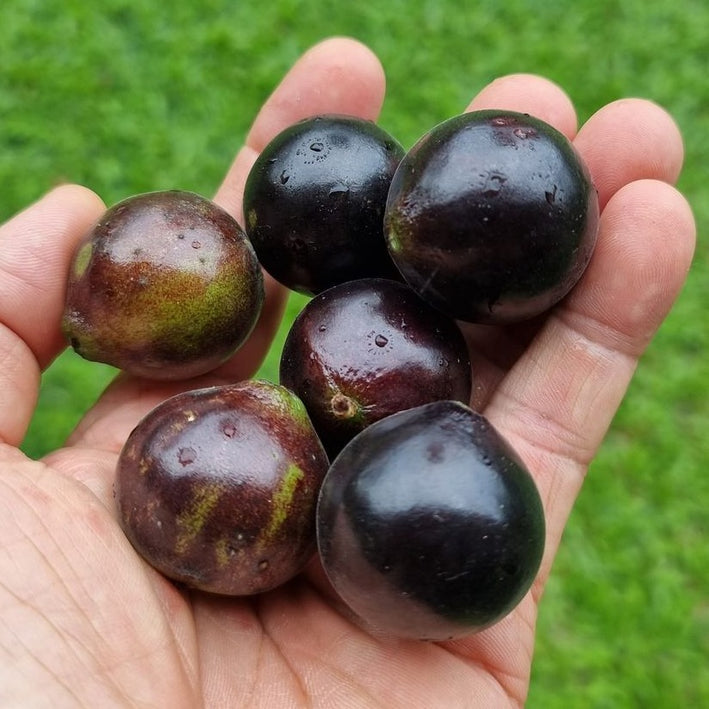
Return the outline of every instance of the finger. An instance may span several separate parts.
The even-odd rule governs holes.
[[[561,87],[546,78],[531,74],[513,74],[496,79],[479,92],[471,102],[466,110],[500,109],[527,113],[548,123],[571,139],[576,133],[577,119],[574,107],[570,99]]]
[[[299,118],[320,113],[347,113],[371,119],[377,116],[383,102],[385,86],[384,76],[379,62],[369,49],[354,40],[335,38],[320,43],[307,52],[290,70],[260,111],[249,133],[246,146],[239,152],[215,197],[215,201],[232,213],[240,216],[244,182],[259,150],[281,130]],[[106,393],[80,424],[70,439],[70,443],[118,450],[137,420],[160,401],[181,388],[242,379],[251,375],[266,352],[278,325],[286,294],[285,290],[266,275],[268,294],[263,313],[250,340],[232,360],[207,377],[187,383],[157,384],[122,376]]]
[[[244,186],[249,172],[259,152],[281,131],[295,122],[309,116],[325,113],[338,113],[354,115],[374,121],[378,116],[384,99],[385,79],[382,67],[378,59],[366,46],[352,39],[339,37],[326,40],[314,46],[300,58],[267,100],[255,120],[246,140],[215,197],[215,201],[228,210],[243,224],[242,202]],[[265,273],[266,300],[256,328],[237,358],[218,371],[219,375],[234,379],[245,378],[255,371],[265,355],[280,323],[288,291]]]
[[[680,131],[671,116],[657,104],[641,99],[624,99],[610,103],[595,113],[578,132],[574,144],[589,168],[599,195],[601,209],[616,191],[629,182],[641,179],[656,179],[674,184],[680,173],[684,156],[683,143]]]
[[[385,79],[382,67],[378,59],[365,45],[348,38],[332,38],[315,45],[297,61],[267,100],[257,116],[248,134],[244,147],[238,153],[214,199],[243,223],[242,205],[244,184],[249,171],[258,154],[282,130],[301,119],[322,113],[339,113],[355,115],[374,121],[378,116],[384,99]]]
[[[493,423],[505,435],[533,471],[545,505],[548,529],[547,549],[543,571],[547,572],[566,520],[583,480],[588,464],[594,456],[625,393],[638,360],[677,297],[686,278],[695,243],[695,228],[692,213],[685,199],[672,187],[660,181],[642,180],[628,184],[611,197],[601,217],[599,243],[582,281],[563,304],[553,311],[534,340],[500,384],[485,412]]]
[[[104,205],[93,192],[75,185],[66,185],[56,189],[0,227],[0,385],[2,392],[0,403],[0,439],[15,446],[20,443],[28,425],[37,397],[40,373],[65,346],[60,329],[61,314],[63,310],[66,276],[76,243],[103,211]]]
[[[677,179],[683,159],[682,139],[674,121],[664,110],[652,102],[638,99],[626,99],[612,103],[598,111],[579,131],[573,143],[589,169],[602,206],[623,184],[642,179],[657,179],[672,183]],[[471,104],[474,108],[500,106],[533,114],[549,122],[571,138],[575,118],[570,101],[557,85],[538,77],[526,75],[513,75],[494,82],[484,89]],[[478,408],[486,403],[509,368],[530,341],[544,318],[538,318],[531,322],[502,329],[462,325],[471,349],[477,384],[472,403]]]
[[[63,309],[66,277],[76,244],[104,209],[103,202],[92,192],[77,185],[65,185],[56,189],[0,227],[0,319],[29,346],[42,368],[46,367],[64,345],[59,325]],[[27,317],[30,308],[34,317]]]
[[[571,139],[576,134],[577,118],[573,104],[561,87],[546,78],[529,74],[512,74],[495,80],[485,87],[475,96],[467,107],[467,111],[490,109],[511,110],[529,114],[545,121]],[[537,320],[512,327],[501,328],[494,326],[459,323],[468,343],[474,374],[474,389],[470,404],[477,409],[482,408],[492,395],[498,383],[532,337],[538,326]]]

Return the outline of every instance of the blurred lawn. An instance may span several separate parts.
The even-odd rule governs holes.
[[[606,102],[628,95],[648,97],[669,108],[679,123],[686,139],[687,161],[681,184],[695,210],[700,232],[698,255],[684,294],[643,361],[574,512],[542,607],[529,707],[709,707],[709,545],[708,541],[709,467],[709,329],[705,311],[709,286],[706,228],[709,223],[706,166],[709,162],[708,5],[694,0],[652,4],[641,1],[583,0],[572,5],[514,0],[463,5],[458,0],[343,3],[284,0],[250,4],[215,0],[172,2],[113,0],[92,4],[77,0],[5,0],[0,13],[0,216],[4,220],[58,182],[77,181],[93,188],[108,204],[139,191],[179,187],[210,195],[216,189],[258,108],[283,73],[304,49],[328,35],[347,34],[365,41],[382,58],[390,88],[380,123],[408,146],[433,124],[461,110],[477,90],[498,75],[517,71],[541,73],[560,83],[575,101],[581,121]],[[60,443],[113,373],[109,367],[87,364],[68,351],[45,373],[39,408],[23,448],[36,457]],[[283,330],[261,374],[274,379]],[[303,301],[292,300],[291,315]]]

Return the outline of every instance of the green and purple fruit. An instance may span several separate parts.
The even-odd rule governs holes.
[[[211,201],[190,192],[175,190],[135,195],[109,208],[80,242],[70,267],[62,329],[74,350],[87,359],[106,363],[137,375],[154,379],[184,379],[203,374],[221,364],[241,346],[256,324],[264,299],[263,275],[252,246],[238,223],[225,211]]]
[[[412,148],[402,160],[392,180],[385,215],[385,232],[390,253],[406,281],[426,300],[458,320],[485,323],[508,323],[531,318],[547,310],[564,297],[581,277],[591,257],[597,237],[599,217],[598,197],[587,168],[567,137],[546,123],[527,114],[485,109],[456,116],[431,129]]]
[[[302,569],[315,551],[315,507],[320,486],[329,461],[301,401],[290,391],[274,384],[257,380],[184,392],[164,401],[143,418],[127,439],[118,461],[115,484],[119,520],[129,540],[144,559],[169,578],[204,591],[227,595],[248,595],[270,590],[288,581]]]

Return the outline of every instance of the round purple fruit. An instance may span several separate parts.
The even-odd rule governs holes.
[[[400,277],[388,254],[383,231],[383,215],[391,179],[404,151],[397,141],[375,123],[352,116],[327,114],[305,119],[286,128],[264,148],[250,171],[245,186],[243,206],[247,231],[262,265],[274,278],[293,290],[312,295],[339,283],[363,277]]]
[[[283,347],[280,365],[280,382],[295,392],[304,402],[315,427],[331,458],[357,433],[375,421],[398,411],[436,400],[453,399],[469,403],[472,387],[471,363],[465,340],[455,321],[426,303],[410,288],[402,283],[385,279],[361,279],[335,286],[321,293],[308,302],[292,324]]]
[[[439,124],[422,137],[403,158],[392,180],[385,215],[385,232],[390,253],[406,281],[427,301],[459,320],[483,323],[508,323],[531,318],[549,309],[566,295],[582,275],[592,255],[598,231],[599,209],[597,194],[586,166],[568,139],[549,124],[525,114],[493,109],[462,114]]]
[[[317,507],[318,544],[323,567],[336,592],[368,631],[407,638],[442,640],[468,635],[490,626],[512,611],[530,588],[540,566],[545,542],[545,519],[541,500],[533,479],[510,445],[483,416],[458,402],[436,402],[401,412],[375,423],[356,436],[333,461],[322,486]]]

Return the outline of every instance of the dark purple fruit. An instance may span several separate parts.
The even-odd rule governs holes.
[[[584,272],[596,242],[599,214],[598,198],[587,169],[571,143],[553,127],[529,115],[500,110],[485,110],[459,115],[436,126],[421,138],[403,159],[391,183],[385,217],[385,231],[391,255],[407,282],[425,299],[459,320],[486,323],[507,323],[530,318],[549,309],[569,292]]]
[[[262,265],[274,278],[293,290],[312,295],[336,284],[363,277],[400,277],[389,256],[383,235],[383,214],[390,182],[404,151],[400,144],[375,123],[352,116],[322,115],[303,120],[285,129],[264,148],[250,172],[245,187],[243,206],[247,231]]]
[[[263,276],[255,254],[243,230],[229,214],[214,203],[194,193],[176,190],[148,193],[131,197],[109,208],[80,242],[70,268],[62,327],[66,337],[76,351],[86,359],[103,362],[151,379],[184,379],[205,373],[223,362],[238,349],[252,331],[261,310],[264,296]]]
[[[321,488],[317,511],[318,545],[324,569],[336,591],[368,630],[409,638],[442,640],[474,633],[488,627],[507,615],[529,590],[540,565],[544,548],[545,524],[543,508],[535,483],[516,453],[484,417],[459,402],[436,402],[395,414],[372,425],[353,439],[333,462]]]
[[[135,428],[122,449],[117,466],[115,491],[120,523],[135,549],[153,566],[168,577],[192,587],[217,594],[246,595],[266,591],[286,582],[299,572],[315,551],[315,509],[318,491],[329,462],[300,400],[285,388],[263,381],[249,381],[236,384],[195,390],[176,395],[156,407]]]
[[[386,279],[362,279],[331,287],[308,302],[292,324],[283,347],[280,365],[280,382],[295,392],[304,402],[315,427],[331,458],[357,433],[375,421],[398,411],[441,399],[455,399],[468,404],[472,385],[471,365],[466,343],[455,321],[430,306],[404,284]]]

